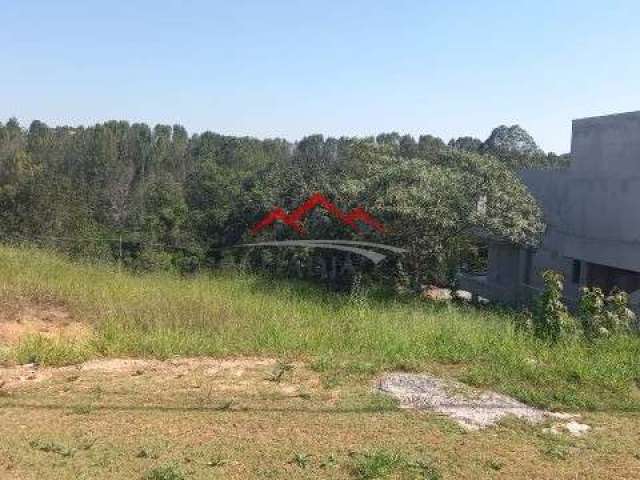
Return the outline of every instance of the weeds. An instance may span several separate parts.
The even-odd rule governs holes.
[[[88,404],[83,404],[79,405],[73,405],[70,410],[71,410],[71,413],[78,415],[85,415],[89,414],[93,412],[94,408],[92,405]]]
[[[430,459],[422,459],[420,460],[412,461],[407,463],[407,469],[414,474],[413,477],[417,480],[441,480],[442,476],[439,470],[436,466],[434,461]]]
[[[144,480],[184,480],[185,476],[184,475],[176,464],[166,464],[168,465],[159,466],[152,469],[145,474]]]
[[[34,440],[29,443],[31,448],[42,451],[48,453],[53,453],[65,457],[72,457],[75,453],[75,449],[71,448],[59,443],[52,441],[46,441]]]
[[[291,461],[292,464],[296,465],[301,468],[304,469],[308,467],[311,461],[311,456],[307,454],[303,453],[295,453],[293,458]]]
[[[282,379],[285,374],[290,371],[295,367],[291,364],[284,363],[279,361],[274,368],[268,380],[279,383]]]
[[[487,468],[494,471],[498,471],[502,470],[503,467],[504,469],[504,462],[494,459],[489,459],[486,463]]]
[[[539,299],[534,312],[533,321],[534,332],[539,338],[556,342],[576,331],[575,321],[569,313],[563,301],[563,292],[564,288],[563,277],[561,274],[547,269],[542,275],[544,281],[545,287],[543,292]]]
[[[372,453],[366,453],[357,455],[353,461],[352,470],[354,477],[360,480],[380,479],[389,476],[394,470],[400,466],[405,465],[405,460],[399,455],[395,453],[384,451],[376,451]]]
[[[84,361],[91,357],[94,352],[90,345],[74,340],[47,337],[42,335],[30,335],[20,342],[14,351],[14,355],[17,362],[23,364],[50,365],[67,365],[76,364]]]
[[[570,443],[563,439],[559,435],[549,434],[545,438],[540,450],[547,458],[555,460],[565,460],[569,457],[570,451]]]
[[[337,457],[333,454],[330,454],[324,461],[320,463],[320,468],[334,468],[338,466],[338,461]]]
[[[632,323],[635,319],[635,315],[629,308],[629,295],[623,291],[615,290],[607,298],[600,288],[585,288],[581,288],[581,293],[579,305],[579,315],[585,335],[591,340],[601,337],[605,337],[630,331]]]
[[[215,407],[215,410],[222,411],[227,411],[231,409],[233,405],[234,401],[232,400],[225,400]]]
[[[364,480],[383,479],[396,474],[400,475],[400,478],[427,480],[440,480],[442,476],[434,461],[430,458],[426,458],[415,460],[411,460],[406,458],[400,454],[383,450],[353,455],[354,456],[351,466],[351,472],[353,477],[359,480]]]
[[[216,456],[211,458],[207,463],[206,461],[206,466],[214,468],[223,466],[228,462],[220,456]]]
[[[136,458],[151,458],[155,459],[158,458],[156,454],[150,449],[146,447],[141,447],[136,454]]]

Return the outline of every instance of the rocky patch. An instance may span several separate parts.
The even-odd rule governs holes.
[[[477,430],[495,425],[501,420],[510,416],[534,423],[539,423],[551,418],[567,420],[574,419],[574,415],[550,412],[526,405],[508,396],[494,392],[475,389],[457,381],[426,375],[399,373],[391,373],[378,380],[376,389],[390,395],[399,401],[401,407],[406,408],[431,411],[448,416],[467,430]],[[558,432],[565,431],[571,434],[584,434],[591,428],[572,420],[565,424],[556,424]]]

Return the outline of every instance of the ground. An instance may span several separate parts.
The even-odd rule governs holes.
[[[325,385],[320,377],[303,364],[285,364],[267,358],[217,359],[196,359],[157,360],[97,360],[78,366],[58,368],[15,367],[2,370],[5,383],[0,404],[0,465],[3,479],[60,478],[142,478],[162,466],[191,478],[384,478],[384,472],[368,477],[367,465],[380,456],[382,465],[389,464],[388,478],[640,478],[640,422],[637,414],[585,414],[583,420],[593,426],[593,431],[581,437],[545,431],[548,424],[531,425],[519,420],[507,420],[494,427],[471,433],[447,418],[430,413],[398,409],[392,402],[374,393],[372,383],[333,387]]]
[[[611,338],[592,346],[580,342],[547,346],[514,329],[508,321],[512,314],[455,307],[434,308],[417,304],[348,302],[282,285],[271,286],[257,279],[135,277],[98,266],[77,265],[49,254],[0,249],[0,479],[98,478],[147,480],[284,478],[288,479],[585,478],[640,478],[639,345],[636,337]],[[549,416],[534,424],[507,416],[494,425],[473,432],[437,412],[408,409],[376,391],[381,379],[395,371],[473,384],[474,388],[511,396],[540,409],[570,413],[591,430],[576,437]]]

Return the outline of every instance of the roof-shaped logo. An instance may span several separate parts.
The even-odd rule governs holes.
[[[361,207],[357,207],[345,213],[320,193],[314,193],[303,203],[290,213],[279,207],[274,208],[257,223],[253,227],[250,232],[254,235],[278,221],[287,225],[301,235],[305,235],[306,232],[302,223],[304,219],[313,210],[317,207],[322,207],[332,216],[355,231],[360,232],[357,222],[362,222],[378,232],[384,232],[384,225],[376,218]]]

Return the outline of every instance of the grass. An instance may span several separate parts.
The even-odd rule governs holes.
[[[299,467],[304,469],[308,467],[311,461],[311,456],[308,454],[300,452],[296,452],[291,462]]]
[[[177,465],[173,464],[163,465],[152,469],[144,476],[144,480],[184,480],[186,476],[184,476]]]
[[[548,346],[514,327],[514,313],[454,305],[433,305],[422,302],[372,298],[355,303],[344,297],[308,285],[277,282],[256,276],[224,272],[187,279],[165,273],[136,276],[102,265],[75,264],[56,254],[37,250],[0,247],[0,303],[19,297],[41,302],[61,302],[78,318],[91,323],[93,334],[87,339],[28,337],[15,346],[0,347],[0,360],[57,365],[76,363],[95,356],[139,356],[144,357],[265,355],[284,359],[281,368],[274,373],[274,382],[287,375],[286,363],[297,358],[307,360],[323,375],[326,382],[336,385],[352,376],[367,377],[383,369],[426,370],[450,374],[475,385],[491,387],[536,405],[555,408],[599,410],[640,410],[638,383],[640,376],[640,337],[620,336],[590,344],[577,340]]]
[[[353,477],[359,480],[370,480],[387,478],[396,473],[400,474],[400,478],[410,479],[433,480],[438,480],[442,478],[441,474],[439,470],[431,459],[413,460],[408,459],[400,453],[394,451],[382,450],[378,450],[371,452],[366,452],[355,455],[351,467],[351,472]]]
[[[354,460],[353,469],[354,476],[358,479],[363,480],[368,480],[388,477],[396,468],[405,463],[404,459],[400,455],[396,453],[384,451],[378,451],[371,453],[365,453],[360,455]]]
[[[31,448],[42,451],[48,453],[54,453],[60,455],[64,457],[69,457],[74,455],[75,450],[59,443],[51,441],[44,442],[39,440],[34,440],[30,442]]]

